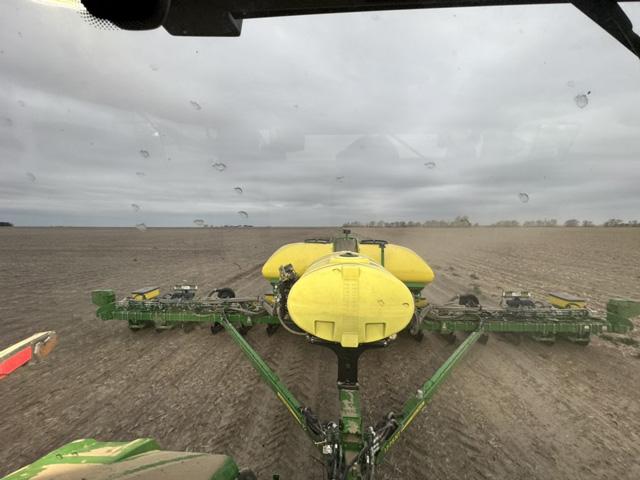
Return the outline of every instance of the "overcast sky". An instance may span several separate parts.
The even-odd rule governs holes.
[[[502,219],[575,218],[602,221],[608,218],[640,219],[640,61],[574,7],[567,5],[449,9],[294,17],[244,21],[241,38],[174,38],[162,29],[149,32],[101,31],[86,23],[76,11],[45,6],[26,0],[2,0],[0,7],[0,219],[20,225],[191,226],[196,218],[208,224],[299,225],[336,225],[346,221],[448,219],[460,214],[484,224]],[[622,4],[639,31],[640,4]]]

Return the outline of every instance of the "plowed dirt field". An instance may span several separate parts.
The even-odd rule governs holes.
[[[227,453],[265,478],[276,472],[284,479],[322,479],[323,473],[314,448],[226,334],[212,336],[208,329],[130,332],[124,323],[96,321],[90,298],[91,289],[114,288],[120,297],[138,287],[156,284],[164,288],[186,279],[207,288],[230,286],[240,295],[264,293],[270,287],[260,276],[261,263],[281,244],[314,236],[329,235],[335,230],[306,228],[240,229],[104,229],[6,228],[0,230],[0,349],[39,330],[58,330],[59,345],[46,361],[24,367],[0,382],[0,477],[65,443],[83,437],[114,441],[153,436],[166,449]],[[640,349],[595,338],[587,348],[560,341],[551,347],[528,340],[516,345],[493,335],[486,346],[476,345],[425,410],[396,443],[379,472],[381,478],[632,479],[640,478]],[[424,291],[430,302],[445,302],[457,293],[473,290],[487,303],[495,303],[502,289],[528,288],[537,294],[559,289],[588,297],[592,307],[603,309],[607,298],[615,296],[640,297],[640,229],[507,229],[477,228],[469,229],[360,229],[362,237],[382,238],[416,249],[436,270],[436,281]],[[389,410],[396,410],[455,348],[438,336],[426,335],[421,344],[402,334],[389,348],[367,352],[361,359],[360,376],[366,424],[373,424]],[[281,330],[271,338],[257,326],[246,337],[301,400],[326,420],[338,417],[335,358],[328,350],[312,346]]]

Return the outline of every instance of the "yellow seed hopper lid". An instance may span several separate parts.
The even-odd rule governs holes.
[[[414,312],[414,301],[411,292],[401,281],[384,268],[367,257],[350,252],[336,252],[325,256],[313,263],[293,286],[289,294],[287,306],[292,319],[301,329],[324,340],[340,343],[344,347],[356,348],[359,344],[377,341],[399,332],[407,326]]]

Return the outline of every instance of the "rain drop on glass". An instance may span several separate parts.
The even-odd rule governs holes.
[[[575,96],[574,100],[576,104],[580,109],[584,108],[588,105],[589,101],[587,95],[585,94],[580,94],[576,96]]]

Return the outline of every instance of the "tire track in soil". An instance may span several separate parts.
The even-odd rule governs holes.
[[[564,382],[564,378],[575,373],[571,364],[550,362],[542,368],[539,364],[536,369],[529,368],[531,355],[540,356],[537,352],[542,345],[525,342],[515,351],[505,345],[493,352],[487,362],[502,366],[500,379],[489,373],[482,375],[483,382],[478,384],[478,398],[483,398],[487,392],[492,392],[500,414],[495,417],[503,422],[509,421],[520,426],[517,430],[503,432],[503,438],[513,449],[522,451],[524,455],[533,451],[538,458],[536,466],[539,472],[534,476],[542,478],[545,470],[561,477],[569,475],[608,451],[604,456],[612,455],[611,446],[623,443],[620,433],[598,420],[596,413],[607,406],[608,400],[607,395],[598,394],[599,407],[589,396],[577,395],[573,387]],[[568,462],[559,460],[558,451],[570,449],[575,451],[573,460]],[[557,344],[556,349],[560,357],[564,357],[564,346],[572,350],[573,345]],[[590,472],[599,476],[605,473],[594,465]],[[528,436],[524,438],[517,433],[523,430],[528,431]],[[556,353],[546,353],[551,359]],[[572,351],[571,356],[580,354]],[[504,365],[511,367],[505,370]],[[614,470],[609,465],[608,470]],[[586,426],[588,431],[582,429]]]
[[[324,410],[318,408],[319,404],[337,403],[335,392],[335,375],[332,382],[317,381],[323,371],[320,365],[334,354],[319,347],[311,345],[301,336],[293,336],[280,329],[276,335],[270,337],[268,351],[264,351],[264,356],[282,381],[303,406],[310,407],[319,417],[322,422],[334,417],[326,418]],[[270,461],[260,472],[265,477],[275,472],[286,478],[294,478],[302,471],[320,473],[321,465],[312,459],[321,456],[309,439],[292,418],[284,405],[277,401],[274,420],[280,427],[272,439],[274,447]],[[332,370],[325,367],[324,371],[330,375]]]
[[[447,478],[458,474],[458,478],[490,478],[512,473],[516,459],[494,448],[488,449],[492,439],[477,427],[488,422],[481,413],[469,405],[456,384],[456,378],[469,368],[468,362],[474,352],[472,351],[455,370],[433,399],[403,434],[390,451],[386,463],[378,470],[383,478],[397,478],[399,468],[404,478]],[[401,351],[404,360],[401,374],[387,370],[382,376],[384,382],[381,386],[395,405],[391,406],[396,412],[403,403],[451,354],[461,339],[454,345],[449,345],[445,340],[434,334],[427,334],[418,349],[413,349],[411,344],[391,345]],[[456,294],[466,290],[460,280],[440,276],[437,288],[431,291],[430,301],[446,302]],[[456,445],[456,455],[468,459],[465,466],[467,473],[473,472],[470,477],[460,476],[460,472],[451,471],[454,464],[460,463],[460,459],[453,459],[450,448],[443,449],[441,445]],[[475,464],[471,459],[492,456],[493,460],[488,466]],[[471,410],[475,423],[468,423],[460,410]],[[395,463],[403,466],[394,468]],[[406,338],[410,342],[416,343],[412,339]],[[407,389],[412,383],[415,387]]]
[[[224,451],[232,452],[240,464],[246,458],[244,465],[249,465],[260,475],[269,475],[277,471],[286,477],[292,478],[307,465],[300,465],[300,456],[295,452],[300,450],[300,446],[310,443],[284,406],[267,386],[260,381],[258,374],[246,361],[248,368],[242,368],[242,378],[235,380],[229,390],[233,392],[235,397],[228,404],[226,410],[228,416],[222,429],[224,433],[217,439],[216,445]],[[315,392],[306,393],[310,378],[304,349],[309,347],[303,339],[290,336],[283,331],[272,337],[267,337],[265,329],[258,326],[253,328],[248,336],[249,341],[281,379],[304,405],[310,396],[316,398]],[[238,285],[238,290],[245,290],[249,281],[252,290],[265,283],[260,279],[254,282],[254,276],[260,272],[263,263],[257,263],[251,268],[226,279],[223,283],[227,285]],[[257,457],[246,453],[260,451]],[[315,453],[312,447],[309,454]]]
[[[251,279],[260,274],[261,270],[263,264],[261,262],[255,264],[250,268],[237,273],[227,278],[223,281],[221,283],[225,285],[231,285],[235,284],[240,283],[240,280]]]

